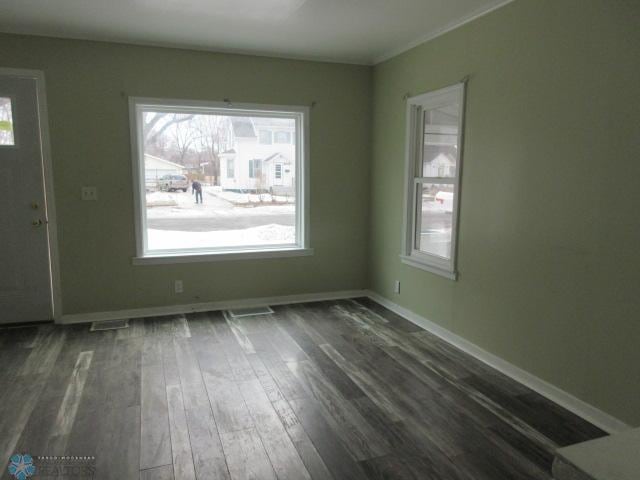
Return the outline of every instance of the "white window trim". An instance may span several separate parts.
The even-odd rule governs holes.
[[[136,255],[132,260],[133,265],[146,265],[176,263],[187,263],[228,260],[238,260],[305,256],[314,254],[310,245],[310,181],[309,177],[310,147],[310,108],[306,106],[295,106],[252,104],[230,104],[226,102],[217,102],[141,97],[129,97],[129,112],[130,120],[136,244]],[[140,117],[140,112],[146,107],[151,107],[156,111],[200,113],[204,111],[218,110],[221,114],[244,116],[284,116],[291,119],[292,113],[295,119],[297,136],[296,140],[296,240],[297,244],[245,246],[241,248],[187,249],[146,252],[146,210],[143,206],[143,201],[146,197],[145,187],[143,182],[144,172],[142,122],[138,121]]]
[[[459,224],[459,208],[461,192],[461,180],[464,138],[464,117],[466,98],[466,83],[462,82],[439,90],[430,92],[407,99],[406,129],[405,186],[403,232],[402,246],[400,258],[403,263],[444,277],[453,280],[457,280],[457,251]],[[417,206],[416,185],[422,183],[416,179],[417,165],[421,164],[423,149],[417,149],[419,138],[422,143],[424,129],[422,113],[424,109],[437,107],[451,102],[457,96],[460,101],[458,132],[458,157],[456,167],[456,175],[453,181],[455,189],[452,224],[452,235],[451,258],[447,259],[439,256],[425,253],[415,249]],[[437,180],[430,180],[430,183],[437,183]]]

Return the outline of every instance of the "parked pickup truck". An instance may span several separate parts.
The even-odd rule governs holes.
[[[162,176],[158,181],[158,189],[164,191],[173,192],[178,190],[182,190],[183,192],[187,192],[189,185],[189,179],[184,175],[180,175],[172,174]]]

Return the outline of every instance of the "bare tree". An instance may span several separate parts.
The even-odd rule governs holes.
[[[199,135],[198,142],[200,150],[204,152],[208,158],[211,173],[214,178],[214,184],[218,184],[218,180],[220,175],[220,154],[229,147],[228,123],[226,117],[217,115],[198,115],[196,125]]]
[[[194,115],[187,115],[188,119],[186,120],[180,120],[178,119],[174,122],[170,131],[171,140],[177,152],[179,163],[185,165],[185,158],[196,142],[199,138],[199,134],[193,122]],[[177,113],[174,117],[181,117]]]
[[[144,115],[143,135],[144,133],[145,146],[151,144],[159,139],[171,126],[192,120],[196,116],[192,114],[188,115],[184,115],[161,112],[146,112]]]

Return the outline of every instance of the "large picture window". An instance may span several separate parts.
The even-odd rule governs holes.
[[[308,109],[304,107],[256,106],[200,102],[131,98],[131,109],[136,205],[137,263],[155,263],[298,255],[309,255],[307,182],[308,168]],[[266,143],[262,132],[285,130],[292,132],[291,143]]]
[[[408,99],[407,108],[406,212],[403,261],[408,264],[455,279],[457,275],[456,267],[458,212],[462,155],[462,146],[465,85],[459,84],[447,88]]]

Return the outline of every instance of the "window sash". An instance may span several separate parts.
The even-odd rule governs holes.
[[[454,279],[456,279],[459,201],[461,192],[460,181],[462,166],[464,131],[465,84],[461,83],[447,88],[408,99],[407,103],[406,176],[405,214],[403,238],[403,247],[401,258],[403,262]],[[450,259],[418,250],[417,233],[421,228],[421,219],[417,219],[421,211],[421,204],[418,200],[418,194],[424,183],[454,186]],[[435,177],[422,175],[424,155],[424,138],[425,132],[424,111],[450,105],[454,103],[458,103],[457,149],[455,177]]]
[[[237,258],[237,255],[252,255],[258,252],[287,251],[294,249],[310,251],[309,186],[309,120],[310,108],[305,106],[294,106],[247,104],[236,104],[232,105],[227,102],[216,102],[136,97],[129,97],[131,139],[133,156],[134,208],[135,212],[136,256],[133,262],[166,257],[182,257],[186,255],[210,255],[217,256],[228,253],[230,258]],[[236,247],[216,247],[157,250],[147,250],[147,231],[146,208],[144,208],[145,190],[143,115],[147,111],[185,114],[190,113],[245,117],[287,118],[295,121],[296,180],[294,185],[296,194],[295,217],[296,222],[295,235],[295,243],[279,245],[274,244],[244,245]]]

